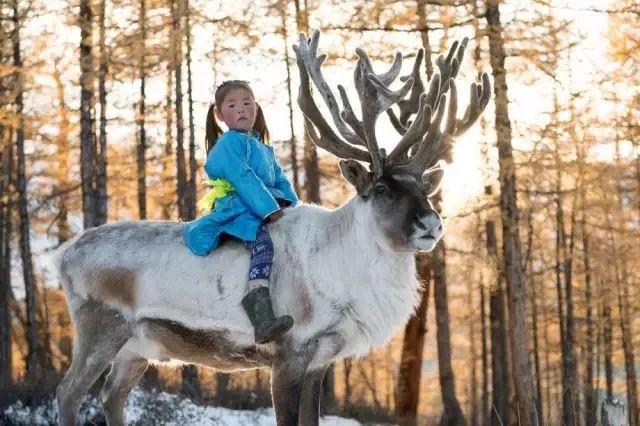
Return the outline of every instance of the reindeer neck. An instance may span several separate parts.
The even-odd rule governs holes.
[[[375,225],[370,216],[371,212],[362,199],[356,196],[341,206],[333,210],[323,210],[319,218],[315,232],[308,235],[308,243],[311,252],[329,250],[334,250],[341,255],[334,260],[340,263],[346,260],[353,260],[354,262],[377,263],[377,267],[383,264],[397,265],[400,261],[404,265],[409,259],[412,263],[413,257],[412,253],[393,252],[383,249],[375,240],[373,236],[376,230],[372,229]]]

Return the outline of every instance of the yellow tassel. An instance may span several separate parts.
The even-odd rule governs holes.
[[[197,203],[198,211],[209,211],[213,209],[215,205],[216,200],[227,196],[229,192],[235,191],[234,187],[227,180],[221,179],[216,179],[214,180],[210,179],[205,183],[212,187]]]

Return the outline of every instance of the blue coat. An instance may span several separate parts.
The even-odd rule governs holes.
[[[255,240],[258,228],[266,217],[281,208],[276,198],[285,200],[293,205],[297,203],[298,199],[289,180],[278,163],[272,147],[261,142],[257,132],[244,132],[236,130],[230,130],[223,133],[210,153],[204,166],[207,174],[211,179],[223,178],[230,182],[235,189],[226,196],[216,200],[214,210],[207,214],[187,224],[184,231],[184,241],[191,251],[197,255],[205,256],[219,245],[221,234],[226,233],[247,242]]]

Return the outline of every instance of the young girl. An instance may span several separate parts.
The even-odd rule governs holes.
[[[269,134],[261,108],[255,102],[253,92],[247,82],[235,80],[225,82],[216,89],[215,102],[208,111],[206,125],[206,139],[208,156],[204,168],[214,188],[203,200],[213,211],[187,224],[184,233],[184,240],[191,251],[197,255],[205,256],[217,247],[223,234],[227,234],[244,241],[251,253],[249,273],[249,292],[241,301],[254,328],[256,344],[270,342],[286,333],[294,324],[289,314],[275,319],[268,287],[273,257],[273,247],[266,223],[274,222],[283,216],[282,208],[294,205],[299,201],[291,184],[278,163],[272,147],[267,145]],[[223,132],[215,118],[224,122],[230,130]]]

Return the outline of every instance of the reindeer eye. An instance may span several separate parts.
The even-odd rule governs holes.
[[[388,188],[386,185],[382,184],[376,184],[374,188],[374,193],[379,196],[386,195],[388,194]]]

